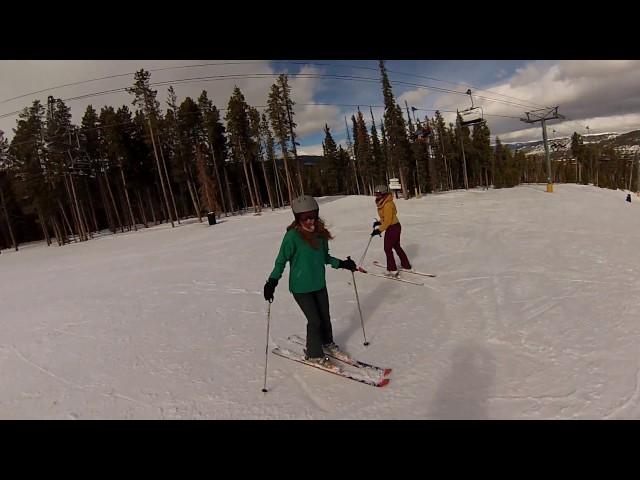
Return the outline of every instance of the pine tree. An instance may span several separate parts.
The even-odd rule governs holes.
[[[350,161],[349,153],[343,149],[341,145],[338,148],[338,163],[337,167],[338,171],[338,185],[339,193],[346,192],[348,185],[348,178],[350,178],[349,172],[351,159]]]
[[[291,144],[291,151],[293,155],[300,187],[300,193],[304,195],[303,181],[302,176],[302,166],[299,161],[297,154],[295,128],[297,126],[293,121],[293,117],[295,114],[293,111],[293,105],[295,105],[291,98],[291,88],[288,83],[288,76],[285,74],[281,74],[278,78],[277,82],[281,103],[286,113],[286,121],[289,133],[289,140]]]
[[[262,141],[265,147],[266,160],[272,164],[274,192],[279,207],[283,207],[285,205],[285,201],[281,181],[281,176],[277,164],[275,152],[275,142],[265,113],[262,113],[261,120],[260,129]]]
[[[380,67],[385,108],[384,119],[386,132],[388,139],[389,150],[393,169],[397,169],[399,172],[403,195],[405,199],[409,199],[407,180],[408,182],[407,168],[411,163],[411,153],[405,125],[401,109],[396,103],[392,92],[392,88],[384,65],[384,61],[380,61],[379,65]]]
[[[209,173],[209,169],[206,163],[205,157],[202,153],[200,143],[196,148],[196,164],[197,176],[200,186],[199,190],[201,203],[206,206],[208,213],[213,213],[219,210],[216,195],[216,187],[214,182]]]
[[[257,200],[261,207],[264,203],[262,199],[263,195],[261,186],[259,180],[259,174],[256,175],[255,170],[258,164],[262,165],[263,177],[265,182],[270,203],[273,209],[273,204],[269,185],[266,176],[266,171],[264,170],[263,153],[263,149],[261,140],[260,119],[260,114],[256,107],[249,107],[248,115],[249,119],[250,147],[250,169],[253,182],[255,186]]]
[[[489,188],[490,171],[492,151],[490,144],[490,131],[485,122],[473,126],[472,141],[473,151],[477,164],[478,174],[480,179],[479,184],[485,184],[486,188]]]
[[[584,169],[583,159],[584,155],[584,147],[582,137],[576,132],[574,132],[571,138],[571,151],[572,155],[575,159],[577,172],[576,175],[576,183],[580,182],[580,171]]]
[[[257,196],[257,190],[255,186],[251,181],[249,173],[249,163],[251,160],[250,156],[252,149],[249,114],[249,107],[246,103],[244,96],[238,87],[236,86],[230,99],[228,105],[226,117],[229,141],[235,161],[241,164],[243,168],[251,202],[254,209],[254,213],[258,213],[260,209]]]
[[[325,136],[323,143],[323,155],[325,160],[326,170],[325,174],[323,178],[324,183],[327,187],[330,194],[335,194],[341,191],[339,159],[337,146],[332,136],[329,128],[326,123],[324,128]]]
[[[290,133],[288,118],[286,106],[283,102],[282,96],[278,83],[272,85],[268,98],[268,103],[267,114],[269,118],[273,132],[280,146],[285,170],[288,195],[290,205],[296,193],[293,184],[289,167],[289,159],[287,143]]]
[[[235,211],[235,205],[231,191],[227,166],[228,152],[226,134],[226,129],[222,122],[219,110],[207,99],[203,99],[201,106],[203,117],[204,125],[214,162],[214,166],[216,177],[220,179],[220,183],[224,178],[224,188],[219,184],[219,188],[225,192],[227,204],[230,211]]]
[[[372,122],[371,127],[371,143],[372,167],[371,171],[373,183],[375,185],[387,183],[386,181],[385,166],[385,160],[382,146],[379,139],[373,115],[372,108],[370,107],[371,118]]]
[[[13,199],[10,194],[11,190],[12,179],[10,175],[10,168],[11,162],[9,158],[9,140],[3,137],[3,132],[0,130],[0,218],[3,218],[9,234],[11,244],[16,251],[18,251],[18,246],[12,225],[10,210],[13,210],[9,204]],[[5,191],[8,194],[5,196]]]
[[[361,112],[358,108],[357,119],[355,119],[354,132],[356,156],[361,177],[365,192],[368,191],[372,196],[374,186],[372,183],[374,165],[371,148],[371,144],[365,121]]]
[[[159,152],[156,143],[155,130],[159,119],[161,115],[160,110],[160,104],[156,99],[157,91],[150,88],[150,72],[141,69],[134,74],[134,83],[133,87],[127,88],[127,92],[135,97],[132,102],[143,113],[148,122],[150,143],[152,146],[157,165],[157,170],[165,202],[166,212],[170,220],[173,228],[175,227],[165,186],[165,175],[167,177],[166,182],[170,182],[166,171],[166,164],[161,169]]]
[[[201,112],[206,142],[211,153],[213,161],[213,169],[221,204],[226,216],[228,211],[225,199],[224,189],[222,185],[221,170],[225,168],[226,154],[226,142],[224,136],[224,127],[220,122],[220,116],[218,110],[207,96],[207,92],[203,90],[198,100],[198,104]],[[229,207],[231,207],[230,197],[229,199],[230,192],[227,190],[227,201],[229,201]],[[219,147],[221,143],[223,148]]]

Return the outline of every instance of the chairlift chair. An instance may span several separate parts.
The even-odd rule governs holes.
[[[470,96],[472,105],[470,108],[457,112],[460,116],[460,126],[470,126],[480,124],[484,122],[483,114],[483,110],[481,106],[475,107],[473,102],[472,93],[469,88],[466,93]]]

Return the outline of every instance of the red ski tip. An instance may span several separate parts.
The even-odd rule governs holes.
[[[383,375],[386,376],[387,376],[391,374],[392,370],[391,368],[386,368]]]
[[[367,271],[361,267],[358,267],[358,271],[362,273],[367,273]]]
[[[379,382],[376,386],[379,387],[383,387],[387,385],[390,381],[390,379],[389,378],[385,378]]]

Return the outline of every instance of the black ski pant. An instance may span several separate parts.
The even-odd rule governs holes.
[[[317,291],[305,293],[293,293],[294,298],[302,310],[307,319],[306,351],[308,356],[314,358],[324,356],[322,346],[333,342],[332,328],[330,319],[328,293],[326,287]]]

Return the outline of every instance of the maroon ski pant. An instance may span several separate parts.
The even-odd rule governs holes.
[[[392,225],[386,229],[384,239],[384,249],[387,261],[387,271],[396,271],[397,268],[393,253],[394,248],[399,257],[403,269],[410,269],[411,265],[407,256],[400,244],[401,224],[397,222],[397,224]]]

